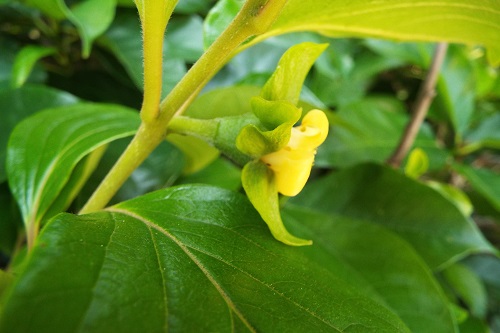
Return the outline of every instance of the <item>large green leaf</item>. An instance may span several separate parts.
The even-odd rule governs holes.
[[[335,173],[309,184],[301,194],[292,200],[298,204],[308,206],[320,211],[332,213],[378,223],[393,231],[412,245],[432,269],[440,269],[471,253],[494,251],[492,247],[483,237],[474,223],[462,215],[458,208],[430,187],[406,177],[393,169],[371,164],[358,166]]]
[[[11,89],[0,91],[0,114],[2,121],[0,121],[0,182],[6,181],[5,162],[8,139],[16,124],[26,117],[38,111],[48,108],[77,103],[78,99],[72,95],[68,93],[51,88],[42,86],[26,85],[18,89]]]
[[[369,283],[387,306],[393,309],[414,333],[441,332],[456,332],[456,324],[449,310],[447,298],[432,274],[430,269],[410,245],[401,238],[379,225],[338,215],[328,215],[293,205],[286,205],[283,214],[284,219],[295,233],[314,240],[314,246],[308,247],[303,250],[309,257],[315,260],[322,257],[322,253],[328,253],[327,259],[319,262],[325,267],[329,268],[335,275],[352,282],[352,275],[339,275],[341,268],[337,262],[341,261],[343,265],[351,267]]]
[[[100,146],[117,138],[133,135],[140,123],[138,114],[130,109],[115,105],[95,104],[77,104],[42,111],[22,121],[13,131],[9,142],[7,154],[7,173],[10,187],[20,207],[25,223],[35,223],[41,219],[68,180],[74,167],[86,155]]]
[[[347,284],[309,260],[298,250],[275,241],[248,201],[240,194],[205,186],[184,186],[159,191],[110,208],[106,211],[80,217],[66,214],[58,215],[43,231],[24,271],[9,294],[0,323],[0,332],[72,332],[76,331],[99,332],[285,332],[409,332],[395,314],[355,291]]]
[[[444,0],[439,2],[427,0],[404,0],[395,2],[391,0],[369,1],[362,0],[344,1],[320,0],[289,0],[282,13],[269,31],[251,41],[250,45],[271,36],[296,31],[313,31],[332,36],[375,37],[404,41],[444,41],[471,44],[484,44],[488,49],[490,57],[497,64],[500,60],[500,5],[499,1],[483,0],[477,0],[473,2],[466,0]]]
[[[330,122],[332,126],[331,133],[323,145],[319,149],[316,164],[320,166],[326,166],[345,167],[368,161],[383,162],[390,156],[398,144],[405,127],[409,121],[409,117],[403,113],[404,107],[400,102],[394,99],[371,98],[343,107]],[[431,169],[442,168],[448,154],[442,149],[438,148],[431,130],[424,123],[413,146],[422,148],[429,157]]]
[[[500,177],[499,173],[491,170],[486,169],[474,168],[466,165],[456,164],[452,167],[466,178],[467,178],[473,188],[488,200],[495,209],[500,212]]]

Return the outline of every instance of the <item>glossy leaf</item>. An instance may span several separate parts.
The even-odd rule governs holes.
[[[7,155],[7,171],[10,187],[20,207],[25,223],[35,223],[41,219],[68,180],[73,169],[80,159],[98,147],[120,137],[130,136],[134,134],[139,125],[139,118],[137,113],[130,109],[114,105],[92,104],[78,104],[73,106],[67,106],[46,110],[36,114],[24,120],[15,128],[10,138]]]
[[[470,166],[455,164],[453,168],[467,178],[473,188],[482,195],[494,206],[497,211],[500,211],[500,178],[499,174],[493,171],[486,169],[482,169],[470,167]]]
[[[37,61],[42,58],[49,55],[53,54],[56,50],[50,47],[34,46],[30,45],[23,48],[16,56],[13,66],[13,70],[11,80],[11,86],[14,88],[18,88],[22,86],[26,81],[30,75],[33,68]]]
[[[493,250],[491,246],[484,238],[474,223],[468,219],[451,203],[437,192],[421,183],[406,177],[394,170],[376,165],[369,164],[358,166],[335,173],[311,183],[292,201],[298,205],[304,205],[320,211],[327,212],[377,223],[394,232],[411,244],[433,270],[442,268],[472,253],[489,252]]]
[[[382,163],[391,155],[398,143],[409,118],[403,112],[403,106],[395,100],[372,98],[361,101],[342,108],[330,122],[332,125],[331,134],[319,149],[316,164],[320,166],[348,167],[358,163],[370,161]],[[429,156],[429,168],[441,168],[448,154],[443,150],[438,148],[429,126],[423,125],[413,147],[419,147]],[[397,112],[392,111],[394,104]]]
[[[497,1],[479,0],[472,3],[467,0],[447,0],[439,2],[432,2],[425,0],[407,0],[395,2],[390,0],[371,2],[360,0],[345,2],[326,0],[290,0],[273,26],[268,32],[254,39],[250,43],[256,43],[268,37],[295,31],[314,31],[331,36],[374,37],[404,41],[444,41],[469,44],[484,44],[488,49],[490,58],[494,63],[498,64],[500,60],[500,27],[498,23],[500,19],[500,5]]]
[[[16,124],[26,117],[38,111],[48,108],[73,104],[79,100],[76,97],[66,92],[48,87],[30,85],[26,85],[18,89],[9,89],[4,91],[0,91],[0,113],[2,120],[0,123],[0,182],[6,181],[5,163],[8,139]]]
[[[334,263],[340,260],[345,265],[352,268],[364,279],[369,283],[383,303],[396,312],[413,333],[440,332],[456,332],[456,324],[448,306],[448,300],[428,266],[409,244],[395,234],[383,227],[366,221],[358,220],[334,214],[328,215],[288,204],[285,208],[283,214],[284,221],[297,233],[313,240],[315,245],[302,250],[312,259],[317,261],[324,252],[328,254],[328,259],[320,262],[323,266],[329,269],[338,276],[341,269]],[[352,281],[352,275],[339,276],[347,281]],[[331,257],[337,258],[332,261]]]
[[[38,332],[69,332],[79,330],[98,332],[161,332],[165,331],[180,332],[208,331],[227,332],[281,332],[285,331],[304,332],[409,332],[394,314],[378,304],[355,292],[344,282],[307,259],[295,248],[282,245],[271,237],[266,227],[244,197],[231,192],[204,186],[184,186],[156,192],[113,207],[104,212],[79,217],[63,213],[54,219],[42,233],[25,269],[8,296],[0,323],[0,332],[31,332],[35,327]]]

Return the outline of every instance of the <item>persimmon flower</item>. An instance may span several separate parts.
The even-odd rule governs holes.
[[[287,145],[281,150],[262,156],[261,161],[265,163],[274,173],[278,192],[287,196],[295,196],[302,190],[309,177],[314,160],[317,147],[323,143],[327,136],[329,127],[328,120],[324,112],[317,110],[311,110],[305,116],[300,126],[293,127],[290,139]]]

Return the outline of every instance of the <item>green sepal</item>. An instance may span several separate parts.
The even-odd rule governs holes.
[[[261,97],[253,97],[251,103],[253,114],[258,118],[258,124],[252,124],[243,128],[239,134],[236,141],[236,146],[241,152],[254,158],[258,158],[262,156],[279,150],[285,147],[290,139],[292,126],[300,119],[301,113],[301,109],[285,101],[270,101],[266,100]]]
[[[267,100],[259,96],[251,98],[251,103],[252,111],[260,121],[265,128],[269,130],[272,130],[284,123],[288,123],[295,124],[300,119],[301,113],[301,109],[290,103],[285,101],[273,101]]]
[[[236,140],[236,147],[243,153],[255,159],[267,154],[277,151],[285,147],[289,141],[291,136],[291,128],[294,123],[285,123],[270,131],[261,131],[256,125],[248,125],[242,129]]]
[[[242,115],[208,119],[200,119],[182,116],[177,116],[173,118],[169,124],[168,129],[169,134],[177,134],[193,136],[204,141],[220,150],[225,155],[238,164],[242,166],[251,160],[250,156],[243,153],[237,148],[235,144],[238,136],[242,129],[250,124],[255,125],[260,125],[259,120],[251,113],[247,113]]]
[[[287,245],[298,246],[311,245],[312,241],[299,238],[290,234],[286,229],[281,218],[279,206],[278,194],[273,172],[269,170],[265,164],[258,160],[246,164],[242,171],[242,184],[249,199],[252,204],[266,223],[275,239]]]
[[[244,115],[230,117],[218,118],[219,124],[216,135],[214,139],[214,146],[220,150],[233,161],[240,165],[244,165],[251,160],[251,156],[246,154],[237,148],[237,139],[242,129],[248,126],[255,126],[259,124],[259,121],[253,114],[249,113]]]
[[[294,105],[298,104],[301,89],[308,72],[315,61],[326,48],[329,44],[319,44],[307,42],[296,45],[288,49],[281,58],[275,71],[269,80],[267,81],[262,90],[261,95],[264,99],[272,101],[286,101]]]

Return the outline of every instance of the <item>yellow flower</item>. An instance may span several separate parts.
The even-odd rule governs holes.
[[[261,159],[274,173],[278,192],[284,195],[291,196],[295,196],[301,191],[308,179],[310,174],[316,152],[317,147],[323,143],[327,136],[329,127],[328,120],[324,112],[317,110],[312,110],[304,117],[300,126],[294,127],[292,129],[291,137],[286,147],[278,151],[262,156]]]

